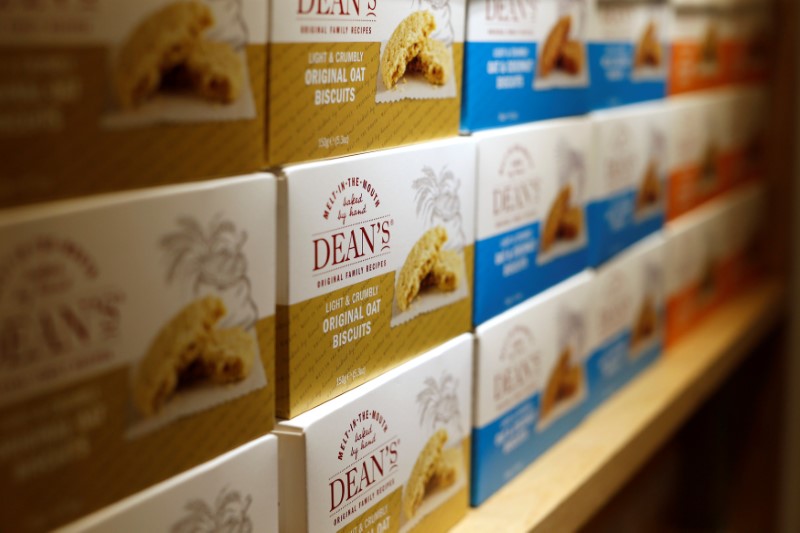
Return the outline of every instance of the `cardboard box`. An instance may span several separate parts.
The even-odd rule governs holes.
[[[667,191],[667,165],[670,118],[669,109],[664,102],[631,106],[592,114],[593,142],[588,206],[589,248],[589,265],[598,266],[629,246],[661,228],[664,220]]]
[[[469,139],[458,139],[285,168],[279,184],[280,261],[278,273],[278,306],[277,413],[280,418],[292,418],[365,382],[443,342],[469,330],[471,322],[474,238],[475,144]]]
[[[268,432],[274,424],[275,261],[275,181],[269,174],[244,177],[110,195],[6,211],[0,214],[0,386],[0,489],[11,512],[4,525],[13,531],[39,531],[63,524],[204,462]]]
[[[472,505],[478,506],[556,442],[582,419],[590,408],[586,360],[593,351],[589,334],[589,323],[592,293],[590,273],[582,273],[521,304],[476,328],[475,381],[475,410],[473,422],[473,468],[471,498]]]
[[[457,135],[460,112],[465,10],[465,0],[387,0],[364,2],[345,2],[321,0],[273,1],[270,56],[268,161],[272,164],[294,163],[362,152]]]
[[[671,118],[669,148],[667,211],[667,219],[672,220],[723,193],[731,176],[723,176],[722,168],[736,168],[725,164],[726,147],[730,146],[731,128],[726,126],[730,119],[724,104],[719,98],[720,92],[708,92],[674,99],[667,102]]]
[[[723,83],[723,76],[721,43],[722,23],[720,19],[718,2],[712,0],[694,1],[674,1],[674,15],[671,62],[668,80],[668,94],[673,95],[717,87]]]
[[[89,194],[235,175],[259,170],[264,164],[266,81],[267,5],[263,0],[147,0],[103,0],[87,2],[6,3],[0,10],[0,46],[3,56],[0,81],[6,88],[0,110],[0,207]]]
[[[306,531],[313,533],[324,531],[446,531],[465,516],[468,506],[473,337],[465,334],[386,374],[292,420],[279,423],[276,429],[280,444],[280,531]]]
[[[717,200],[670,223],[665,231],[666,245],[666,258],[665,279],[667,302],[665,344],[670,347],[723,302],[725,292],[722,282],[726,251],[731,246],[724,242],[726,238],[725,223],[726,206],[724,200]]]
[[[588,362],[589,387],[592,406],[601,403],[648,366],[660,356],[663,346],[665,299],[663,266],[665,260],[663,235],[657,233],[638,243],[597,270],[593,283],[593,304],[591,309],[590,326],[591,343],[595,350]]]
[[[591,125],[587,118],[558,120],[475,134],[478,150],[477,227],[474,323],[479,324],[524,300],[583,270],[587,263],[588,232],[585,214],[589,184],[589,162],[591,143]]]
[[[278,533],[278,438],[269,434],[254,441],[106,508],[59,530],[63,533],[87,533],[111,531],[119,533],[149,531],[228,531]]]
[[[634,0],[626,3],[616,0],[594,0],[590,5],[588,40],[591,89],[588,93],[589,109],[600,109],[665,97],[670,58],[671,10],[667,0]]]
[[[462,131],[472,131],[551,118],[583,114],[587,109],[587,91],[590,79],[585,40],[588,21],[589,0],[534,0],[526,2],[500,2],[493,0],[473,0],[468,5],[464,93],[461,127]]]
[[[740,189],[670,223],[665,231],[667,260],[665,279],[667,295],[666,344],[671,346],[716,309],[753,281],[760,272],[765,252],[762,241],[765,206],[765,192],[761,185],[751,185]]]

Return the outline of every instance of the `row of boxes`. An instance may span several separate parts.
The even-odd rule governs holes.
[[[606,399],[659,357],[664,344],[677,339],[676,323],[696,322],[712,300],[718,303],[743,288],[756,270],[750,253],[757,238],[764,190],[757,184],[722,197],[704,209],[635,244],[599,268],[579,273],[476,328],[474,334],[462,334],[358,387],[279,425],[269,435],[69,525],[64,531],[132,531],[147,527],[191,532],[202,524],[224,524],[254,531],[444,531],[463,518],[469,505],[479,505],[536,459]],[[708,236],[727,244],[714,250],[714,268],[701,275],[693,265],[706,262],[708,255],[688,242]]]
[[[770,13],[766,2],[713,1],[714,8],[675,7],[662,1],[606,2],[602,0],[476,0],[385,0],[378,2],[311,0],[269,3],[265,0],[155,0],[147,2],[49,4],[40,8],[18,1],[3,7],[0,44],[12,52],[0,69],[0,78],[7,84],[0,113],[0,159],[4,160],[0,205],[7,206],[88,194],[254,172],[271,165],[303,162],[454,136],[460,132],[583,113],[589,110],[665,96],[668,78],[675,93],[734,82],[762,80]],[[707,73],[711,81],[695,81]]]
[[[259,437],[274,427],[275,415],[289,420],[374,379],[592,265],[604,271],[611,257],[662,225],[664,192],[671,187],[663,163],[651,161],[670,151],[669,126],[665,150],[660,141],[666,111],[684,103],[676,101],[583,118],[568,119],[324,162],[285,167],[278,178],[263,174],[5,210],[0,216],[0,389],[3,393],[0,408],[0,463],[15,529],[42,529],[97,509]],[[750,89],[703,96],[710,102],[742,98],[751,103]],[[755,217],[759,209],[745,208],[729,225],[736,228]],[[603,260],[588,262],[596,239],[609,251]],[[719,144],[721,160],[737,147]],[[621,220],[615,227],[600,221]],[[611,287],[609,297],[624,291]]]

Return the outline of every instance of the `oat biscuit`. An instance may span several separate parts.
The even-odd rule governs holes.
[[[656,26],[652,21],[647,26],[637,44],[635,54],[635,67],[640,68],[646,66],[659,67],[662,60],[662,51],[661,46],[657,39]]]
[[[461,254],[453,250],[442,250],[436,260],[433,267],[422,283],[422,287],[435,287],[443,291],[455,291],[460,284],[463,262]]]
[[[213,296],[208,296],[188,304],[161,329],[139,365],[134,386],[134,402],[143,415],[152,415],[159,411],[164,404],[175,391],[183,373],[200,357],[215,325],[226,313],[226,309],[221,299]]]
[[[542,231],[540,248],[542,252],[547,252],[555,242],[565,214],[568,210],[571,194],[571,186],[568,185],[561,190],[557,196],[549,212]]]
[[[430,273],[440,253],[442,246],[447,239],[447,232],[443,227],[437,226],[425,232],[412,248],[401,269],[396,283],[396,297],[399,309],[403,311],[407,310],[414,298],[418,295],[422,282]]]
[[[565,349],[561,354],[555,366],[542,395],[540,411],[540,418],[547,418],[557,404],[574,396],[580,388],[582,379],[582,372],[580,366],[570,364],[571,358],[571,349]]]
[[[570,240],[577,238],[581,234],[584,223],[583,211],[580,207],[574,206],[568,206],[563,215],[560,222],[557,234],[557,237],[561,239]]]
[[[636,207],[637,211],[653,205],[657,204],[661,193],[661,185],[658,176],[657,169],[655,163],[651,161],[648,165],[644,178],[637,192]]]
[[[435,28],[435,19],[429,11],[416,11],[407,17],[396,27],[387,43],[381,58],[381,73],[382,79],[387,89],[392,89],[404,74],[409,63],[418,56],[426,43],[430,34]]]
[[[643,301],[632,331],[631,345],[635,347],[642,342],[648,340],[656,332],[658,319],[655,304],[651,296],[647,295]]]
[[[137,25],[120,50],[115,73],[115,82],[118,99],[123,109],[136,107],[157,91],[163,75],[172,69],[184,63],[204,30],[213,25],[213,16],[208,6],[196,1],[183,1],[170,4],[150,15]]]
[[[442,454],[442,449],[448,438],[447,430],[438,429],[430,438],[419,454],[403,491],[403,508],[407,518],[413,518],[421,504],[426,494],[426,488],[429,482],[434,475]]]
[[[571,17],[567,15],[558,20],[546,39],[540,56],[539,71],[540,76],[547,77],[556,66],[562,54],[562,50],[569,34],[572,22]]]
[[[440,41],[433,39],[428,39],[418,55],[408,64],[408,70],[414,72],[418,72],[424,75],[428,82],[435,85],[445,85],[447,81],[448,71],[450,60],[450,53],[446,46]]]
[[[570,74],[574,75],[578,74],[583,70],[585,62],[585,54],[583,44],[577,41],[571,40],[564,43],[561,49],[557,64],[560,69]]]
[[[452,447],[444,450],[435,466],[433,474],[426,487],[426,492],[431,492],[438,489],[443,489],[453,485],[457,481],[460,464],[463,464],[463,458],[461,450],[457,447]]]
[[[198,360],[202,368],[203,377],[214,383],[228,383],[242,380],[248,376],[256,356],[256,342],[253,336],[239,327],[212,331],[203,351]]]
[[[241,59],[228,43],[201,40],[192,49],[184,65],[195,91],[208,100],[224,103],[231,103],[239,98],[244,80],[244,67]]]

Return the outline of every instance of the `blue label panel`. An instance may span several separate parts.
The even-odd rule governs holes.
[[[477,242],[475,246],[475,281],[473,321],[476,326],[523,301],[585,269],[588,260],[586,246],[555,258],[542,265],[536,265],[539,240],[539,222],[535,223]]]
[[[662,228],[664,223],[664,214],[663,209],[648,212],[647,216],[637,219],[635,211],[636,199],[636,191],[625,191],[605,199],[593,202],[587,207],[587,217],[589,230],[588,260],[590,265],[595,267],[600,265],[640,240]]]
[[[499,418],[483,427],[473,429],[471,505],[478,506],[558,441],[584,418],[588,412],[589,403],[586,399],[565,413],[538,434],[536,427],[539,420],[540,395],[536,393],[510,410]]]
[[[596,350],[587,363],[587,369],[590,391],[590,409],[598,406],[656,360],[663,351],[663,341],[659,339],[650,343],[643,349],[634,355],[631,349],[631,333],[626,330],[609,340]]]
[[[588,104],[591,110],[601,109],[639,102],[664,98],[666,94],[666,81],[664,77],[641,79],[635,79],[633,75],[634,44],[626,42],[588,44],[591,86],[588,98]]]
[[[536,43],[494,43],[468,42],[465,47],[464,87],[462,102],[461,129],[465,132],[565,116],[579,115],[587,112],[586,87],[533,90],[536,69],[537,47]]]

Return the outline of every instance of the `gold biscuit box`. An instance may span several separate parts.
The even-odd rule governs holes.
[[[281,418],[292,418],[470,329],[474,236],[475,149],[471,139],[456,139],[304,165],[286,167],[279,181],[279,235],[277,357],[277,415]]]
[[[473,336],[465,334],[386,374],[292,420],[280,423],[275,431],[279,439],[280,531],[337,532],[368,531],[415,532],[446,531],[466,514],[468,505]]]
[[[270,37],[268,161],[272,164],[295,163],[357,153],[458,135],[461,102],[465,12],[465,0],[391,0],[348,2],[321,0],[297,0],[272,2],[272,25]]]
[[[57,2],[6,2],[0,8],[0,82],[4,86],[0,107],[0,207],[63,198],[247,173],[259,170],[264,164],[266,81],[267,3],[261,0],[98,0]]]
[[[0,489],[7,507],[16,511],[4,518],[4,527],[12,531],[48,530],[153,485],[269,432],[274,423],[275,181],[270,175],[260,174],[188,185],[179,185],[8,210],[0,214],[0,479]]]

